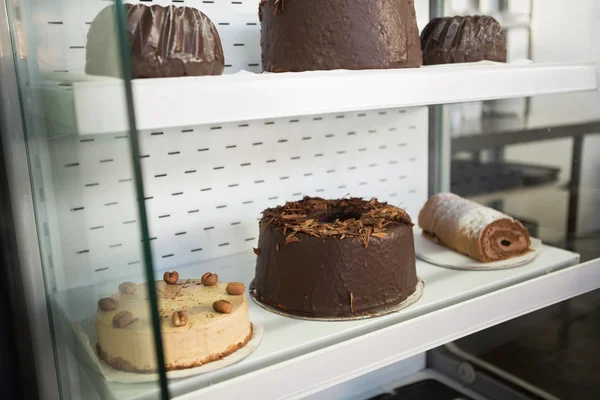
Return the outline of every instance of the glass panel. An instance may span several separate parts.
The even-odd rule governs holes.
[[[122,43],[129,49],[128,40],[119,42],[115,22],[117,6],[97,1],[83,1],[73,8],[69,2],[40,0],[7,1],[26,138],[43,271],[51,328],[61,398],[128,398],[132,395],[126,385],[116,383],[116,389],[109,393],[102,381],[130,382],[132,375],[149,398],[160,398],[159,367],[164,377],[164,364],[157,361],[154,321],[158,324],[158,314],[150,254],[145,255],[143,244],[149,241],[144,224],[144,215],[136,200],[143,192],[139,175],[139,159],[132,160],[131,154],[137,154],[131,107],[112,108],[111,119],[121,121],[120,128],[104,135],[81,131],[76,116],[75,100],[82,84],[92,82],[96,88],[111,88],[110,94],[90,105],[88,118],[95,119],[112,103],[127,104],[126,90],[131,72],[123,73],[120,54]],[[86,53],[86,34],[91,20],[90,11],[101,11],[107,18],[103,40],[106,63],[112,63],[113,78],[85,75]],[[115,370],[151,372],[140,376]],[[106,231],[119,231],[121,236],[106,235]],[[132,354],[125,362],[122,356],[128,352]]]
[[[596,209],[599,202],[597,168],[597,135],[600,130],[600,110],[588,106],[597,104],[596,93],[524,99],[517,108],[517,101],[502,101],[502,107],[512,106],[513,112],[494,113],[494,103],[485,106],[477,118],[460,118],[469,110],[449,105],[447,112],[456,124],[452,129],[452,159],[450,171],[451,191],[516,217],[527,227],[532,236],[540,238],[545,244],[577,253],[582,263],[600,258],[599,226]],[[599,312],[600,291],[595,291],[543,309],[459,340],[448,350],[460,358],[468,357],[477,365],[483,365],[483,371],[505,386],[525,387],[526,393],[535,393],[546,398],[597,398],[597,385],[589,379],[597,368],[596,349],[599,343],[595,333]]]
[[[176,395],[250,389],[251,396],[263,391],[274,397],[300,397],[304,390],[326,385],[414,351],[388,339],[384,350],[366,339],[394,331],[425,349],[440,343],[433,326],[452,338],[523,312],[514,305],[495,304],[488,320],[456,315],[462,310],[557,271],[565,272],[583,260],[598,258],[596,133],[600,132],[598,98],[594,76],[597,49],[579,37],[593,37],[572,22],[573,37],[559,29],[563,6],[541,8],[528,1],[416,1],[417,22],[421,31],[433,15],[483,13],[495,16],[503,25],[508,39],[508,63],[429,66],[419,69],[262,74],[260,24],[255,1],[185,1],[211,18],[221,36],[226,61],[209,69],[222,77],[181,76],[198,67],[179,62],[145,66],[140,47],[159,48],[145,36],[129,38],[124,10],[97,0],[68,1],[12,0],[10,9],[39,234],[61,391],[64,398],[143,398]],[[466,258],[421,234],[419,216],[429,196],[448,191],[516,217],[537,240],[526,264],[485,271]],[[273,394],[270,377],[295,368],[306,370],[307,381],[275,379],[279,393]],[[478,343],[474,336],[458,343],[473,353],[495,344],[487,335]],[[338,353],[351,338],[365,360]],[[145,9],[141,33],[160,34],[144,25],[163,14]],[[95,371],[98,356],[107,358],[114,368]],[[305,196],[341,200],[324,206],[320,199],[301,203]],[[292,1],[272,1],[275,15]],[[330,354],[356,362],[349,370]],[[163,41],[161,51],[189,41]],[[206,35],[215,35],[203,17],[198,17]],[[322,361],[340,374],[318,371]],[[354,198],[379,199],[356,207]],[[416,225],[413,229],[402,212],[388,205],[403,209]],[[389,225],[405,229],[400,233],[383,229]],[[414,363],[424,369],[424,353]],[[202,43],[217,46],[213,36]],[[237,379],[253,371],[252,380]],[[430,331],[416,332],[415,326],[425,326]],[[480,248],[478,237],[469,242]]]
[[[563,143],[541,154],[551,159],[531,160],[531,150],[520,147],[524,142],[550,140],[556,121],[594,121],[594,114],[558,116],[575,99],[583,105],[597,94],[510,99],[427,107],[375,109],[271,118],[236,119],[237,107],[213,109],[224,121],[213,119],[208,109],[228,92],[232,102],[254,75],[240,73],[238,86],[230,85],[232,76],[204,79],[186,78],[134,81],[135,97],[148,219],[149,234],[157,275],[176,270],[181,280],[177,306],[184,306],[204,295],[200,278],[206,274],[217,274],[221,283],[219,297],[202,297],[201,305],[190,307],[190,318],[194,324],[223,316],[211,307],[214,300],[231,299],[224,291],[226,282],[242,282],[248,290],[257,276],[257,258],[264,249],[258,224],[263,210],[311,196],[333,199],[351,196],[377,199],[404,208],[416,223],[421,209],[430,194],[440,191],[451,191],[520,218],[534,237],[540,237],[545,245],[536,260],[522,267],[487,272],[451,270],[418,259],[417,274],[426,284],[425,295],[401,312],[365,320],[326,322],[284,318],[285,306],[266,308],[247,291],[245,297],[255,336],[266,332],[256,352],[252,341],[235,355],[245,360],[205,374],[190,373],[188,378],[168,381],[173,393],[184,393],[202,389],[363,335],[545,275],[550,270],[561,270],[577,264],[579,256],[558,239],[567,240],[569,230],[553,220],[568,221],[570,199],[564,188],[571,171],[570,166],[557,163],[565,148]],[[237,4],[237,12],[231,14],[225,4],[205,3],[197,6],[217,21],[227,52],[225,75],[247,69],[257,73],[258,32],[247,27],[256,27],[255,4]],[[531,8],[514,10],[515,17],[500,7],[506,2],[494,2],[499,8],[485,11],[500,18],[508,30],[509,62],[532,57],[530,42]],[[206,348],[188,341],[186,357],[220,351],[224,345],[244,344],[248,330]],[[161,113],[141,94],[152,93],[150,88],[163,95],[176,94],[168,113]],[[461,148],[461,142],[480,138],[485,151],[469,150],[483,155],[475,157],[476,165],[468,165],[474,159]],[[183,362],[184,356],[175,357],[174,341],[165,340],[166,362]],[[233,310],[241,319],[225,327],[247,327],[247,317],[234,303]],[[560,199],[548,206],[536,207],[553,190]],[[199,123],[184,113],[193,97]],[[420,28],[427,22],[424,2],[418,3]],[[494,144],[495,137],[516,137],[513,142]],[[187,87],[194,86],[212,101],[206,102]],[[469,178],[470,172],[483,173],[491,169],[492,176]],[[163,336],[175,337],[171,327],[163,326]],[[470,183],[471,193],[460,186],[462,178]],[[144,387],[134,387],[131,392],[143,396]],[[299,282],[314,274],[294,276]],[[520,131],[536,132],[538,136],[527,136]],[[216,89],[219,83],[233,92]],[[244,32],[243,38],[230,33]],[[257,97],[267,95],[257,90]],[[116,390],[109,383],[106,390]]]
[[[598,92],[492,101],[488,102],[445,106],[444,116],[448,118],[445,128],[451,138],[450,190],[456,193],[516,217],[527,227],[532,236],[540,238],[545,244],[577,253],[582,263],[600,258],[600,225],[596,212],[600,199],[598,195],[598,134],[600,130],[600,112]],[[598,384],[590,378],[596,375],[598,340],[597,330],[600,307],[600,291],[595,291],[551,306],[459,340],[445,349],[459,360],[467,360],[500,387],[516,389],[536,398],[598,398]],[[579,3],[565,14],[555,7],[559,3],[523,2],[470,2],[476,9],[462,10],[468,2],[450,1],[445,3],[447,13],[489,13],[482,5],[501,5],[495,11],[506,22],[510,61],[526,58],[538,62],[598,61],[598,42],[577,39],[589,35],[596,37],[598,12],[597,4]],[[554,27],[566,21],[575,29],[562,36]]]

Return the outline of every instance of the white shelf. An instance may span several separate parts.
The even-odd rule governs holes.
[[[416,106],[555,94],[597,90],[596,63],[541,64],[501,64],[483,62],[470,64],[422,67],[418,69],[348,71],[343,70],[315,72],[270,74],[241,73],[216,77],[195,77],[134,80],[132,84],[138,129],[147,130],[221,123],[328,113]],[[73,86],[45,86],[32,88],[34,111],[48,121],[53,134],[77,132],[82,135],[122,132],[129,130],[122,82],[114,79],[81,81],[82,77],[54,74],[53,79],[71,83]]]
[[[318,391],[474,332],[596,288],[600,286],[600,269],[598,265],[586,264],[570,268],[579,261],[578,254],[546,246],[536,260],[525,266],[506,270],[479,272],[456,271],[437,267],[421,261],[417,262],[418,274],[425,282],[424,295],[416,304],[398,313],[374,319],[349,322],[315,322],[292,319],[269,313],[250,301],[251,320],[264,325],[265,333],[262,344],[255,353],[240,363],[210,374],[170,382],[171,395],[183,395],[187,398],[237,399],[242,392],[249,398],[298,398]],[[58,294],[53,298],[60,318],[66,325],[93,315],[97,298],[115,291],[117,282],[97,286],[80,288]],[[177,268],[183,278],[197,276],[207,270],[216,271],[223,280],[241,280],[248,286],[254,274],[255,257],[251,254],[234,256],[200,264]],[[139,384],[135,385],[109,384],[91,371],[90,378],[104,397],[116,399],[152,397],[156,390],[156,385]]]

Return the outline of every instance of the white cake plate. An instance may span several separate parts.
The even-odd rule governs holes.
[[[415,292],[402,302],[395,306],[379,308],[364,314],[346,317],[311,317],[292,314],[281,309],[261,302],[256,297],[254,288],[249,291],[251,297],[257,305],[264,309],[279,315],[291,318],[312,321],[346,321],[359,320],[377,317],[397,312],[413,304],[419,300],[423,293],[424,287],[424,282],[417,276],[418,282],[415,289]]]
[[[160,379],[158,373],[148,373],[148,374],[125,372],[114,368],[99,358],[96,352],[96,347],[97,339],[95,327],[95,316],[82,321],[73,323],[73,328],[76,336],[83,348],[85,353],[86,364],[96,372],[100,374],[109,382],[128,383],[139,383],[156,382]],[[249,342],[243,347],[229,355],[219,360],[208,363],[198,367],[179,370],[167,371],[167,379],[178,379],[207,373],[227,367],[244,359],[257,349],[261,342],[264,330],[262,325],[253,323],[253,335]],[[153,351],[153,349],[148,349],[148,351]]]
[[[418,258],[432,264],[442,267],[461,270],[493,270],[513,268],[527,264],[537,257],[543,247],[541,239],[531,238],[531,242],[530,251],[522,256],[514,257],[500,261],[485,263],[477,261],[465,255],[459,253],[445,246],[438,244],[423,236],[420,230],[415,229],[414,235],[415,247],[415,251]]]

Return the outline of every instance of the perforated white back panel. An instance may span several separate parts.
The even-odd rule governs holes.
[[[162,269],[250,250],[258,238],[258,220],[263,209],[299,199],[305,195],[338,198],[348,195],[368,198],[373,197],[404,207],[414,219],[427,196],[427,108],[415,108],[305,117],[296,119],[259,121],[153,132],[140,132],[145,190],[155,268]],[[49,147],[61,244],[62,262],[68,286],[80,286],[88,283],[130,275],[141,259],[137,231],[139,227],[126,135],[99,135],[91,137],[66,136],[51,139]]]
[[[306,195],[337,198],[347,195],[379,199],[403,207],[415,218],[427,195],[428,118],[426,108],[396,109],[192,127],[140,133],[145,192],[155,267],[159,270],[251,250],[258,238],[258,221],[262,210]],[[141,260],[139,226],[127,133],[113,135],[65,136],[48,139],[46,155],[42,155],[41,167],[50,181],[44,187],[49,217],[44,229],[52,244],[50,267],[55,271],[58,290],[139,274]],[[84,71],[86,36],[90,23],[101,9],[113,3],[105,0],[31,0],[23,13],[34,22],[35,30],[28,31],[31,68],[41,72],[66,71],[79,74]],[[171,4],[195,6],[209,16],[218,28],[223,43],[228,74],[242,70],[260,72],[260,28],[258,24],[258,0],[187,0],[183,1],[139,1],[148,4]],[[421,10],[427,9],[427,1],[416,3]],[[418,11],[421,21],[427,21],[427,13]]]

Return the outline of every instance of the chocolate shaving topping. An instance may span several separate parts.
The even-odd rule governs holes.
[[[283,206],[267,209],[263,213],[261,224],[262,230],[271,225],[286,235],[286,245],[300,241],[299,233],[321,238],[330,237],[359,239],[366,248],[372,236],[383,240],[388,235],[385,231],[388,225],[405,223],[414,226],[408,214],[402,209],[374,199],[368,201],[358,198],[347,198],[336,200],[327,200],[320,198],[305,197],[302,201],[294,202],[288,202]]]
[[[260,252],[261,254],[260,248],[253,248],[253,252],[258,256],[260,256]]]
[[[272,11],[273,15],[277,15],[277,12],[281,10],[282,12],[285,8],[285,0],[262,0],[259,4],[259,20],[262,20],[261,16],[262,18],[260,7],[265,3],[273,3],[272,7]]]
[[[270,70],[270,72],[286,72],[286,70],[281,66],[279,66],[271,65]]]

